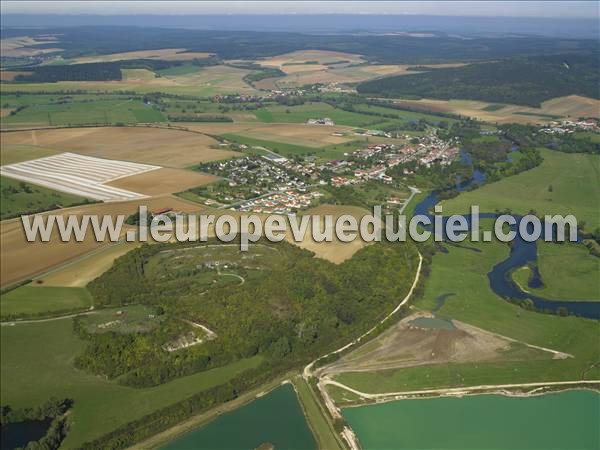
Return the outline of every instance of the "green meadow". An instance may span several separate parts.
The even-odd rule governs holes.
[[[10,291],[0,296],[0,315],[4,318],[5,316],[22,315],[37,315],[46,313],[51,314],[60,311],[66,311],[89,308],[92,304],[92,299],[90,294],[85,288],[71,287],[39,286],[34,284],[29,284]]]
[[[529,311],[510,303],[494,294],[489,286],[487,275],[494,265],[508,256],[510,250],[507,244],[496,242],[464,243],[471,248],[448,246],[448,253],[439,252],[434,255],[430,274],[426,282],[424,296],[414,304],[417,309],[434,310],[439,306],[437,300],[441,295],[451,294],[435,314],[463,322],[526,343],[572,354],[573,358],[553,359],[550,353],[538,352],[524,360],[509,352],[500,356],[498,361],[489,362],[441,364],[372,372],[345,373],[335,378],[339,381],[364,392],[386,392],[490,384],[500,384],[581,379],[585,372],[585,379],[599,379],[600,369],[595,364],[600,357],[600,350],[596,344],[600,329],[597,321],[573,317],[562,317]],[[492,223],[483,220],[482,227],[489,229]]]
[[[384,121],[384,118],[346,111],[332,107],[331,105],[324,103],[306,103],[302,105],[292,106],[285,106],[279,105],[262,108],[255,112],[256,117],[262,122],[271,123],[303,123],[312,118],[312,119],[327,117],[333,120],[335,124],[359,127],[367,127]]]
[[[1,327],[1,372],[2,382],[0,387],[1,403],[16,408],[32,407],[42,403],[52,396],[74,399],[74,404],[70,417],[71,426],[61,449],[79,448],[83,443],[158,409],[175,403],[202,391],[226,382],[247,369],[257,367],[261,362],[261,357],[253,357],[219,368],[183,377],[156,387],[140,389],[122,386],[116,383],[74,368],[73,363],[74,357],[83,350],[85,343],[72,333],[72,319],[65,319],[31,324],[22,324]]]
[[[585,230],[594,230],[600,226],[600,217],[598,213],[600,194],[600,155],[586,154],[568,154],[542,149],[543,161],[541,165],[528,171],[491,183],[442,203],[445,215],[469,212],[471,205],[479,205],[481,212],[488,211],[511,209],[513,213],[526,214],[533,209],[538,215],[555,214],[563,215],[574,214],[579,224],[585,222]]]
[[[165,121],[164,116],[158,111],[138,100],[117,99],[116,100],[77,101],[62,103],[40,104],[32,104],[12,115],[3,118],[3,124],[29,124],[39,126],[59,126],[82,125],[128,123],[148,123]]]
[[[71,194],[63,193],[39,186],[5,177],[0,177],[0,219],[4,220],[24,214],[28,214],[86,203],[88,200],[82,197]]]
[[[524,289],[542,297],[560,300],[572,298],[586,300],[600,301],[600,258],[591,255],[586,247],[582,244],[566,243],[561,244],[538,241],[537,245],[538,251],[538,269],[541,275],[544,286],[536,289],[528,287],[528,282],[531,272],[527,266],[513,272],[513,279]]]

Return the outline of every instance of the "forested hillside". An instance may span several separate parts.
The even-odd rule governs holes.
[[[590,55],[560,55],[533,57],[520,57],[495,62],[479,63],[461,67],[430,70],[425,73],[389,77],[363,82],[357,86],[359,93],[392,97],[417,97],[441,99],[466,99],[492,102],[536,106],[548,99],[575,94],[600,99],[600,76],[598,70],[598,54]]]

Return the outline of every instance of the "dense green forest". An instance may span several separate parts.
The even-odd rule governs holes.
[[[25,75],[19,75],[15,77],[15,81],[20,82],[47,82],[70,81],[90,81],[121,80],[122,78],[120,63],[116,62],[108,62],[106,63],[95,63],[64,65],[57,65],[39,66],[31,69],[32,73]]]
[[[424,73],[389,77],[363,82],[357,86],[358,93],[394,97],[423,97],[441,99],[467,99],[501,103],[527,105],[537,107],[542,102],[552,98],[575,94],[600,99],[600,75],[598,71],[598,54],[590,55],[561,55],[513,58],[495,62],[473,64],[461,67],[436,69]]]
[[[2,35],[35,36],[41,34],[60,34],[60,47],[65,49],[64,56],[68,58],[85,55],[102,54],[149,49],[174,48],[185,48],[191,51],[203,51],[215,53],[222,59],[239,59],[269,56],[307,48],[338,51],[366,55],[367,59],[384,63],[404,63],[415,64],[450,61],[494,59],[522,55],[555,54],[567,48],[573,52],[598,50],[598,43],[594,40],[529,37],[481,37],[468,39],[438,35],[427,38],[399,35],[359,35],[353,34],[311,35],[296,33],[283,33],[177,29],[90,26],[90,27],[4,30]],[[56,43],[51,42],[36,46],[42,48],[56,47]]]
[[[196,243],[143,246],[118,259],[110,270],[88,285],[97,307],[119,306],[141,302],[161,309],[165,317],[155,328],[145,333],[124,334],[114,333],[89,333],[75,320],[75,332],[89,342],[87,348],[77,359],[76,364],[83,369],[112,378],[119,377],[121,383],[132,386],[149,386],[161,383],[178,376],[222,365],[241,358],[259,355],[274,363],[300,364],[365,330],[393,308],[398,301],[406,295],[417,267],[417,253],[414,245],[383,242],[364,248],[349,260],[339,265],[313,257],[312,253],[287,243],[272,244],[265,240],[252,255],[231,253],[234,246],[225,246],[219,255],[206,259],[207,244]],[[205,325],[217,334],[217,338],[181,351],[165,352],[160,346],[190,330],[189,324],[182,319]],[[219,261],[230,272],[244,279],[243,285],[211,281],[217,272],[211,267]],[[186,258],[184,266],[179,258]]]

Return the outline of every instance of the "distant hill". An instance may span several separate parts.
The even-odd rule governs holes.
[[[534,106],[538,107],[541,102],[552,98],[570,95],[579,95],[599,99],[600,95],[600,74],[598,70],[599,54],[595,53],[590,55],[557,55],[533,57],[519,57],[493,62],[478,63],[456,68],[435,69],[424,73],[389,77],[363,82],[357,86],[358,93],[390,97],[422,97],[447,100],[452,99],[464,99]]]

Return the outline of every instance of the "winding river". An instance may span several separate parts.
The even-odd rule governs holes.
[[[569,314],[599,320],[600,316],[600,302],[581,301],[576,299],[562,300],[550,300],[522,290],[512,279],[511,274],[513,270],[529,264],[536,267],[537,255],[537,242],[528,242],[522,239],[517,232],[517,238],[512,242],[510,254],[506,259],[495,265],[488,274],[491,289],[495,294],[509,301],[520,302],[529,299],[537,310],[559,313],[563,312]],[[431,193],[414,207],[414,215],[425,215],[433,222],[433,217],[430,212],[440,200],[436,193]],[[472,179],[468,182],[457,183],[457,189],[462,192],[475,184],[479,185],[485,183],[485,176],[481,172],[475,171]],[[542,282],[540,272],[534,269],[531,287],[540,286]],[[495,219],[500,215],[496,213],[480,213],[480,219]],[[523,216],[513,215],[517,224],[511,227],[513,231],[517,230]],[[471,214],[463,215],[471,229]],[[444,228],[447,217],[443,217]],[[540,239],[544,238],[543,229]]]

